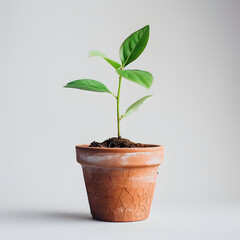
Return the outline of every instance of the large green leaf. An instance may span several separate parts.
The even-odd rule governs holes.
[[[150,29],[149,25],[146,25],[146,26],[135,32],[128,37],[122,44],[120,48],[120,52],[119,53],[122,64],[123,68],[124,67],[135,60],[136,59],[137,59],[144,50],[147,44],[149,37],[149,33]]]
[[[90,51],[89,55],[90,57],[94,56],[98,56],[103,58],[104,59],[111,65],[116,69],[120,68],[121,66],[120,64],[108,58],[107,57],[105,54],[100,51],[96,50],[92,50],[94,51]]]
[[[77,80],[70,82],[65,86],[64,87],[70,88],[74,88],[84,90],[98,92],[104,92],[111,93],[109,89],[102,83],[95,80],[87,79],[80,79],[82,80]]]
[[[126,70],[116,69],[117,73],[121,76],[125,78],[141,85],[147,88],[150,88],[153,80],[153,77],[151,73],[145,71],[139,70]]]
[[[121,116],[121,119],[126,117],[128,116],[135,111],[137,111],[139,106],[148,98],[152,96],[153,95],[148,95],[140,99],[135,102],[126,110],[125,114]]]

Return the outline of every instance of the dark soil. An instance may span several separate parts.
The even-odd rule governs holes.
[[[110,138],[100,143],[95,141],[90,144],[89,147],[109,148],[139,148],[146,147],[143,144],[139,143],[135,143],[127,139],[119,137],[120,138],[114,137],[112,138]]]

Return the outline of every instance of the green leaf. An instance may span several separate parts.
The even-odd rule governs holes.
[[[134,103],[126,110],[125,114],[121,116],[121,120],[122,119],[128,116],[135,111],[137,111],[139,106],[148,98],[152,96],[153,95],[148,95],[138,100]]]
[[[102,57],[104,59],[111,65],[116,69],[120,68],[121,66],[120,64],[108,58],[107,57],[105,54],[97,50],[92,50],[94,51],[90,51],[89,56],[89,57],[96,56]]]
[[[121,76],[125,78],[141,85],[145,87],[146,88],[150,88],[153,80],[153,77],[151,73],[145,71],[139,70],[126,70],[116,69],[117,73]]]
[[[98,50],[93,50],[89,52],[89,57],[96,56],[103,57],[101,58],[106,58],[107,56],[105,54]]]
[[[150,29],[149,25],[146,25],[146,26],[135,32],[128,37],[121,45],[119,53],[122,64],[123,67],[127,66],[130,63],[137,59],[144,50],[147,44],[149,37],[149,33]]]
[[[120,64],[108,58],[104,58],[106,61],[116,69],[120,68],[122,66]]]
[[[80,79],[82,80],[77,80],[70,82],[65,86],[63,87],[70,88],[74,88],[84,90],[98,92],[104,92],[111,93],[109,89],[102,83],[94,80],[88,79]]]

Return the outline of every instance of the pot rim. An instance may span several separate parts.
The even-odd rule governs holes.
[[[160,151],[164,151],[164,147],[163,145],[151,144],[142,144],[147,147],[135,148],[111,148],[93,147],[89,147],[89,144],[78,144],[80,145],[76,145],[76,149],[80,149],[94,152],[98,152],[115,153],[126,153],[143,152],[149,152]]]

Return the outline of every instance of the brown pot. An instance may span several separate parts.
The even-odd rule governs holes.
[[[148,218],[152,201],[158,170],[158,166],[163,162],[163,146],[157,145],[144,145],[147,147],[141,148],[104,148],[88,147],[88,145],[76,145],[77,161],[82,165],[91,213],[93,218],[99,220],[115,222],[123,222],[144,220]]]

